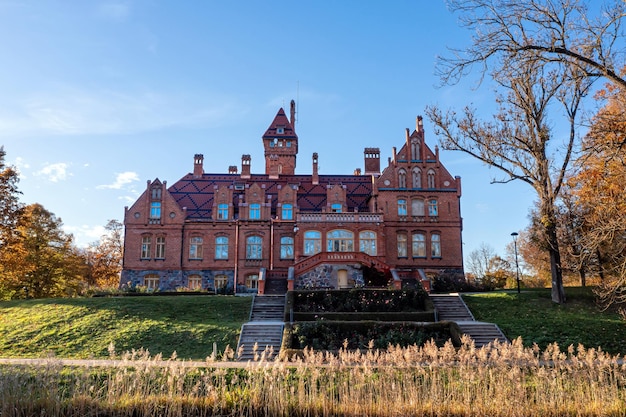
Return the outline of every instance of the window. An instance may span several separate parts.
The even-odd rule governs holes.
[[[227,220],[229,219],[229,215],[228,204],[222,203],[218,204],[217,219],[220,220]]]
[[[160,186],[156,187],[153,187],[151,190],[151,196],[152,200],[161,200],[162,192],[162,190]]]
[[[420,145],[419,141],[413,140],[411,143],[411,147],[412,159],[415,160],[419,160],[420,158]]]
[[[401,216],[406,216],[407,214],[407,201],[404,199],[398,199],[398,215]]]
[[[144,259],[150,259],[151,247],[151,236],[144,236],[143,238],[142,236],[141,254],[141,258]]]
[[[304,234],[304,255],[313,255],[321,252],[321,233],[317,231],[306,231]]]
[[[277,127],[277,134],[284,134],[284,127]]]
[[[150,211],[150,218],[153,219],[160,219],[161,217],[161,203],[159,202],[151,202]]]
[[[228,237],[220,236],[222,237],[217,237],[215,241],[215,259],[228,259]]]
[[[425,212],[424,211],[424,200],[422,199],[413,199],[411,202],[411,215],[414,216],[424,216]]]
[[[428,203],[428,212],[429,216],[433,217],[437,217],[438,215],[438,209],[437,200],[435,199],[430,199]]]
[[[431,189],[435,188],[435,173],[433,170],[429,170],[427,174],[427,176],[428,188]]]
[[[202,288],[202,279],[200,275],[194,274],[196,275],[190,275],[188,278],[188,285],[187,287],[191,290],[198,290]]]
[[[246,287],[249,289],[258,289],[258,275],[254,274],[253,274],[246,276]]]
[[[282,237],[280,241],[280,258],[283,259],[294,259],[294,239],[291,237]]]
[[[363,231],[359,233],[359,245],[360,251],[368,254],[372,256],[376,256],[377,254],[376,237],[376,233],[372,231]]]
[[[336,203],[331,205],[331,212],[336,213],[341,213],[342,211],[342,204]]]
[[[143,285],[150,291],[154,291],[159,289],[160,283],[160,279],[158,275],[154,274],[149,274],[143,277]]]
[[[203,238],[201,237],[191,237],[190,241],[189,256],[190,259],[202,259],[203,257]]]
[[[214,279],[214,290],[217,291],[226,288],[228,283],[228,277],[225,275],[223,275],[219,274],[221,275],[216,275]]]
[[[262,259],[262,238],[258,236],[251,236],[246,239],[246,259]]]
[[[155,257],[157,259],[164,259],[165,257],[165,237],[161,236],[156,238],[156,242]]]
[[[260,219],[260,204],[258,203],[251,203],[249,207],[249,219]]]
[[[293,208],[292,204],[283,204],[282,207],[282,214],[281,216],[283,220],[292,220],[293,218]]]
[[[426,257],[426,243],[424,234],[420,233],[417,233],[412,235],[412,257]]]
[[[347,230],[334,230],[327,233],[327,252],[354,252],[354,234]]]
[[[398,173],[398,187],[401,188],[406,188],[406,171],[402,169]]]
[[[441,257],[441,246],[440,235],[438,234],[432,234],[431,237],[431,254],[432,258]]]
[[[398,234],[397,237],[397,253],[399,258],[403,258],[407,257],[407,238],[406,234]]]
[[[418,188],[422,188],[421,172],[418,168],[414,168],[413,173],[412,171],[413,177],[413,188],[420,189]]]

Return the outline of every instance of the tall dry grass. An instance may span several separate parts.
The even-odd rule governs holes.
[[[554,344],[544,351],[523,347],[521,339],[509,344],[494,344],[478,350],[468,338],[459,349],[449,344],[438,348],[434,343],[406,348],[389,347],[386,351],[369,350],[357,352],[343,350],[336,354],[308,351],[298,358],[273,362],[259,361],[239,369],[226,367],[210,358],[203,367],[191,367],[173,358],[164,362],[141,351],[125,355],[119,366],[103,368],[68,368],[51,359],[41,368],[12,366],[0,367],[0,416],[48,415],[68,416],[325,416],[626,416],[626,367],[618,357],[608,355],[598,350],[571,347],[564,351]],[[232,358],[233,351],[225,353]]]

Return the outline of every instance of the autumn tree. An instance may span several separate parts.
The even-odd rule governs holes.
[[[597,19],[592,19],[583,0],[532,0],[524,2],[504,0],[449,0],[448,5],[451,10],[460,13],[461,24],[474,32],[470,46],[462,50],[453,50],[452,58],[440,58],[437,69],[443,83],[454,83],[467,74],[477,65],[482,79],[488,76],[495,82],[498,110],[491,120],[482,120],[473,107],[466,107],[459,116],[454,110],[445,112],[436,107],[429,107],[427,113],[434,122],[444,148],[466,152],[486,164],[497,168],[505,175],[493,182],[524,181],[534,188],[538,198],[543,239],[549,255],[553,301],[560,303],[565,301],[557,227],[556,205],[574,150],[579,143],[576,129],[580,121],[579,108],[595,79],[605,77],[616,83],[626,83],[614,69],[619,53],[614,49],[621,34],[621,23],[625,7],[622,1],[611,1]],[[567,133],[559,137],[554,128],[555,115]]]
[[[25,207],[16,225],[16,231],[15,238],[9,241],[6,249],[11,255],[5,257],[3,284],[4,295],[13,298],[33,298],[74,296],[79,294],[82,284],[82,278],[85,272],[85,263],[73,243],[73,236],[62,231],[62,221],[39,204],[32,204]]]
[[[19,179],[17,170],[14,167],[5,165],[5,159],[6,153],[0,145],[0,252],[14,230],[19,216],[20,207],[19,198],[20,193],[17,187]]]
[[[102,288],[111,287],[116,287],[119,285],[120,273],[122,269],[123,249],[123,224],[116,220],[109,220],[105,227],[106,233],[100,237],[98,241],[91,244],[86,250],[89,266],[89,284]]]
[[[584,139],[583,155],[577,160],[578,174],[570,180],[574,194],[578,199],[579,209],[584,212],[584,227],[585,232],[582,242],[581,258],[587,262],[593,261],[597,263],[598,273],[602,278],[599,293],[606,306],[614,304],[626,308],[626,194],[623,189],[626,175],[626,102],[623,89],[609,84],[606,89],[599,92],[598,98],[606,103],[595,116],[588,134]]]

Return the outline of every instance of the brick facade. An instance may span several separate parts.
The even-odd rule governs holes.
[[[463,273],[460,202],[461,186],[460,177],[452,177],[440,161],[438,147],[432,151],[425,141],[422,119],[418,116],[415,131],[406,130],[405,140],[399,150],[395,148],[386,168],[380,171],[380,149],[364,148],[364,175],[359,168],[351,175],[318,175],[318,153],[313,154],[313,175],[295,174],[298,139],[294,128],[295,104],[291,102],[291,120],[281,108],[262,138],[265,154],[265,174],[252,174],[250,155],[242,155],[241,173],[232,165],[226,174],[209,174],[204,172],[204,158],[200,153],[193,156],[193,171],[169,187],[158,179],[147,182],[146,190],[133,205],[125,209],[125,250],[121,286],[143,285],[164,290],[187,288],[248,292],[262,291],[265,280],[289,280],[292,286],[347,287],[364,284],[364,270],[373,266],[392,277],[396,286],[444,272]]]

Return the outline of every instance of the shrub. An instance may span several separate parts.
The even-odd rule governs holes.
[[[371,289],[353,289],[348,291],[342,290],[320,290],[300,291],[294,292],[293,307],[294,312],[413,312],[426,310],[428,295],[423,289],[389,290]]]

